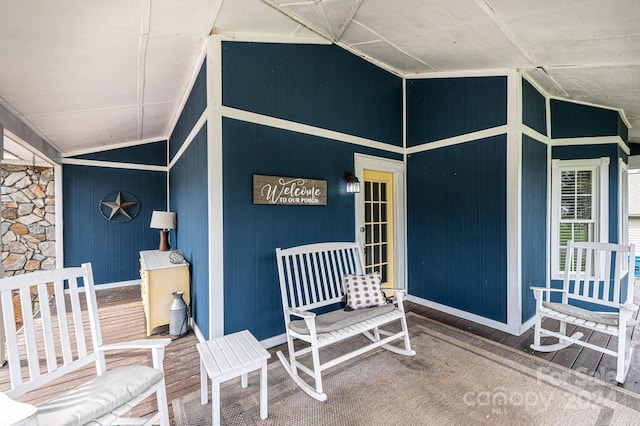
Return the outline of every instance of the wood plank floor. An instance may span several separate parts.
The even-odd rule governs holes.
[[[128,340],[146,338],[144,314],[142,308],[139,286],[132,286],[98,291],[97,295],[104,343],[113,343]],[[198,339],[190,332],[186,337],[172,341],[165,351],[165,369],[171,424],[174,424],[171,400],[199,390],[200,379],[198,354],[195,346]],[[519,337],[413,303],[406,303],[407,311],[412,312],[528,353],[532,353],[529,347],[533,340],[533,333],[531,329]],[[574,345],[564,350],[554,353],[533,353],[533,355],[611,382],[615,376],[615,363],[613,358],[595,351]],[[37,403],[91,378],[94,373],[90,368],[74,375],[71,380],[67,379],[56,383],[46,389],[23,397],[22,401]],[[145,352],[130,354],[119,353],[109,356],[107,360],[108,366],[136,363],[150,363],[150,356]],[[634,392],[640,393],[640,371],[639,367],[640,354],[636,351],[629,375],[623,387]],[[156,410],[155,400],[151,399],[136,409],[136,414],[146,414]],[[0,368],[0,390],[9,389],[9,377],[8,370],[6,366]],[[588,330],[582,330],[590,341],[606,342],[608,338],[598,333],[592,333]],[[152,338],[166,337],[167,327],[157,329]],[[640,332],[635,331],[633,338],[634,346],[640,344]],[[278,362],[274,353],[282,347],[270,348],[272,355],[270,362]],[[607,344],[611,345],[615,343],[615,339],[611,338]]]

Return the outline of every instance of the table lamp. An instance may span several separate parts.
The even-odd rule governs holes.
[[[160,242],[159,251],[168,251],[170,248],[168,241],[168,234],[170,229],[174,229],[176,225],[176,212],[154,211],[153,210],[150,227],[156,229],[160,229]]]

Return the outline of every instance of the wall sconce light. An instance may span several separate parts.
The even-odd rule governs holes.
[[[354,173],[349,172],[345,172],[344,175],[344,179],[346,183],[346,189],[347,193],[359,193],[360,191],[360,183],[358,179],[355,175]]]
[[[156,229],[160,229],[160,240],[159,251],[168,251],[170,248],[168,241],[168,234],[170,229],[174,229],[176,225],[176,212],[153,211],[151,220],[150,227]]]

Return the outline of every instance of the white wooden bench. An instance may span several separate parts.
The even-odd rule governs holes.
[[[395,304],[345,311],[339,304],[344,297],[343,278],[345,274],[363,275],[365,271],[361,248],[358,243],[346,242],[334,242],[305,245],[286,249],[277,249],[276,254],[287,338],[289,360],[280,350],[277,355],[286,370],[293,379],[306,393],[320,401],[328,399],[322,384],[322,371],[376,348],[381,347],[402,355],[414,355],[415,351],[411,349],[403,303],[405,289],[384,289],[394,291],[396,298]],[[350,352],[320,364],[319,349],[344,341],[360,334],[366,336],[371,342]],[[311,367],[300,362],[300,357],[311,353]],[[300,370],[316,382],[313,387],[298,374]],[[397,321],[401,324],[392,331],[380,327]],[[336,309],[318,315],[312,311],[332,306]],[[403,347],[389,344],[396,340],[403,342]],[[307,344],[293,344],[296,339]]]
[[[531,287],[534,292],[536,303],[534,342],[530,347],[536,351],[549,352],[560,350],[572,344],[576,344],[605,353],[617,358],[616,380],[621,383],[625,381],[632,354],[630,335],[636,322],[633,317],[638,308],[633,302],[634,292],[633,268],[635,252],[635,245],[628,246],[606,243],[589,242],[581,243],[568,241],[562,290],[544,287]],[[617,337],[617,343],[614,349],[607,348],[608,340],[601,346],[582,340],[583,333],[579,331],[567,337],[567,323]],[[543,321],[544,317],[558,320],[560,324],[559,331],[544,328]],[[558,342],[542,344],[541,338],[546,336],[558,338]],[[561,293],[561,301],[551,301],[551,293]],[[626,292],[623,292],[623,285],[626,281]]]

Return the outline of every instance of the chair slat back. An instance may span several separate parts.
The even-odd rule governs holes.
[[[300,246],[287,249],[276,249],[276,254],[283,307],[307,310],[339,302],[343,296],[342,279],[345,274],[364,274],[364,265],[361,248],[358,243],[337,242],[333,243],[323,243]]]
[[[95,362],[99,375],[104,371],[104,358],[95,352],[95,348],[102,344],[100,335],[98,314],[95,302],[95,291],[90,264],[85,264],[80,267],[36,272],[0,279],[0,298],[7,343],[11,390],[5,392],[11,397],[16,397],[89,363]],[[19,306],[22,314],[22,324],[16,325],[16,314],[14,306]],[[37,304],[38,308],[34,309],[33,294],[38,294]],[[93,347],[87,345],[87,336],[91,336]],[[14,303],[15,293],[19,294],[19,303]],[[84,307],[80,296],[83,292],[86,303]],[[81,279],[84,287],[79,286]]]
[[[617,308],[625,300],[633,303],[633,291],[634,285],[632,276],[628,273],[633,270],[635,251],[635,245],[626,246],[617,244],[590,242],[578,242],[568,241],[567,246],[567,251],[563,284],[563,288],[566,292],[563,298],[563,304],[569,299],[579,300]],[[625,297],[621,298],[621,293],[625,277],[627,278]]]

